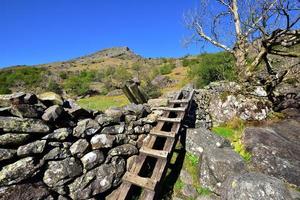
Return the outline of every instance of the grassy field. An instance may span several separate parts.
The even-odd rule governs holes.
[[[128,104],[129,102],[125,95],[115,96],[102,96],[98,95],[100,96],[96,96],[88,98],[81,99],[77,101],[78,104],[84,108],[90,109],[103,111],[108,108],[111,107],[120,107]]]

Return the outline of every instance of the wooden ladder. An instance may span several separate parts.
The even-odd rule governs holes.
[[[185,98],[183,98],[183,91],[180,91],[173,101],[172,99],[167,107],[157,107],[152,109],[164,110],[162,117],[158,118],[158,122],[156,126],[150,131],[149,138],[142,146],[139,153],[130,169],[125,173],[122,179],[122,183],[118,189],[115,194],[114,199],[119,200],[124,200],[130,198],[128,193],[133,185],[143,188],[142,194],[140,195],[140,199],[145,200],[150,200],[154,199],[157,188],[159,183],[165,174],[166,173],[167,165],[169,161],[175,145],[175,139],[179,132],[181,125],[182,121],[190,107],[190,103],[193,97],[194,91],[195,90],[191,90]],[[139,172],[140,173],[145,161],[148,156],[156,159],[156,161],[151,177],[143,177],[139,176]],[[166,138],[165,142],[161,148],[161,150],[154,149],[153,147],[156,141],[160,137]],[[170,131],[163,131],[161,130],[164,126],[167,122],[171,127]],[[169,118],[171,112],[176,113],[176,118]]]

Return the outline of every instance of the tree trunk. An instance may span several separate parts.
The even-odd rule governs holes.
[[[238,77],[242,80],[248,80],[251,76],[252,75],[250,67],[247,64],[247,59],[246,61],[247,55],[247,43],[245,39],[241,38],[239,38],[233,50],[234,50],[233,55],[234,53],[235,60],[235,64],[238,75]]]

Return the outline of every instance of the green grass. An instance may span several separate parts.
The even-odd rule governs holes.
[[[176,188],[174,189],[181,190],[184,186],[184,184],[179,178],[176,182],[174,187]]]
[[[196,190],[197,191],[199,195],[206,196],[211,194],[212,192],[207,188],[201,187],[197,187]]]
[[[190,163],[193,167],[197,167],[197,166],[199,163],[199,157],[193,154],[189,153],[186,154],[187,162],[191,162]]]
[[[214,133],[218,135],[228,139],[232,144],[234,148],[234,149],[245,161],[249,161],[251,160],[251,156],[250,152],[247,151],[242,143],[241,138],[243,132],[245,128],[245,125],[243,121],[237,118],[234,118],[226,124],[224,124],[218,127],[213,127],[212,130]]]
[[[103,111],[111,107],[120,107],[129,104],[129,102],[127,98],[123,95],[119,95],[121,96],[96,96],[88,98],[81,99],[76,102],[82,107],[87,109],[98,110]]]

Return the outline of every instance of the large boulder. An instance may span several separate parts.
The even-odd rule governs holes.
[[[121,178],[125,171],[125,160],[121,158],[116,157],[111,163],[107,164],[103,164],[91,170],[79,177],[72,183],[69,186],[70,196],[74,199],[87,199],[111,189],[112,186],[116,186],[119,182]]]
[[[128,105],[124,107],[123,106],[123,111],[125,115],[129,114],[137,116],[137,118],[140,118],[146,116],[148,113],[148,111],[144,105],[140,104],[135,104],[133,103]]]
[[[32,136],[29,134],[10,133],[8,133],[0,135],[0,146],[18,146],[23,144],[29,141]]]
[[[20,182],[30,177],[33,177],[38,171],[41,164],[35,162],[37,161],[32,157],[27,157],[22,159],[21,159],[11,164],[4,166],[0,172],[0,187],[15,184]]]
[[[230,148],[215,148],[204,152],[202,158],[200,165],[200,182],[202,186],[208,188],[216,193],[220,193],[220,188],[222,184],[226,179],[228,177],[232,175],[241,173],[246,171],[244,161],[239,155]]]
[[[104,127],[105,126],[118,124],[120,122],[120,118],[118,117],[107,116],[106,114],[99,114],[101,115],[97,115],[95,119],[100,125]]]
[[[1,128],[4,132],[29,133],[47,133],[50,131],[50,127],[41,120],[37,119],[33,119],[25,118],[24,119],[15,117],[1,117],[0,115],[0,130]]]
[[[50,187],[54,188],[57,187],[62,186],[66,183],[78,176],[82,173],[82,169],[80,161],[75,159],[76,158],[70,157],[72,158],[67,158],[63,160],[59,161],[50,161],[48,162],[48,166],[44,174],[43,179],[44,183]]]
[[[199,128],[195,129],[189,129],[187,130],[186,139],[186,149],[187,151],[197,155],[200,156],[206,151],[216,148],[221,147],[230,147],[230,142],[222,137],[215,134],[209,130],[208,130],[204,128]]]
[[[268,100],[264,98],[256,98],[247,96],[240,94],[236,95],[228,94],[215,94],[210,100],[208,109],[213,121],[215,125],[223,123],[229,121],[235,117],[238,117],[244,120],[262,120],[266,118],[268,113],[270,110],[272,104]]]
[[[39,140],[34,142],[33,142],[19,147],[17,150],[17,155],[20,156],[26,156],[35,154],[39,154],[43,152],[45,148],[46,142],[45,140]]]
[[[292,119],[290,119],[275,123],[274,123],[266,127],[250,127],[245,129],[243,136],[243,142],[247,150],[251,152],[252,156],[251,162],[254,167],[260,171],[267,174],[280,178],[282,178],[289,182],[298,186],[300,186],[300,137],[299,139],[300,122]]]
[[[9,186],[0,188],[0,200],[44,200],[50,193],[46,186],[41,182],[38,182],[34,183],[25,183],[14,185]]]
[[[231,200],[243,199],[268,200],[292,200],[291,196],[287,188],[284,183],[279,179],[263,174],[250,172],[244,174],[236,175],[228,178],[228,179],[224,184],[221,195],[222,199]]]
[[[76,137],[84,137],[88,135],[88,136],[96,134],[100,129],[101,127],[98,122],[92,119],[85,119],[80,121],[79,121],[73,131],[73,135]]]

